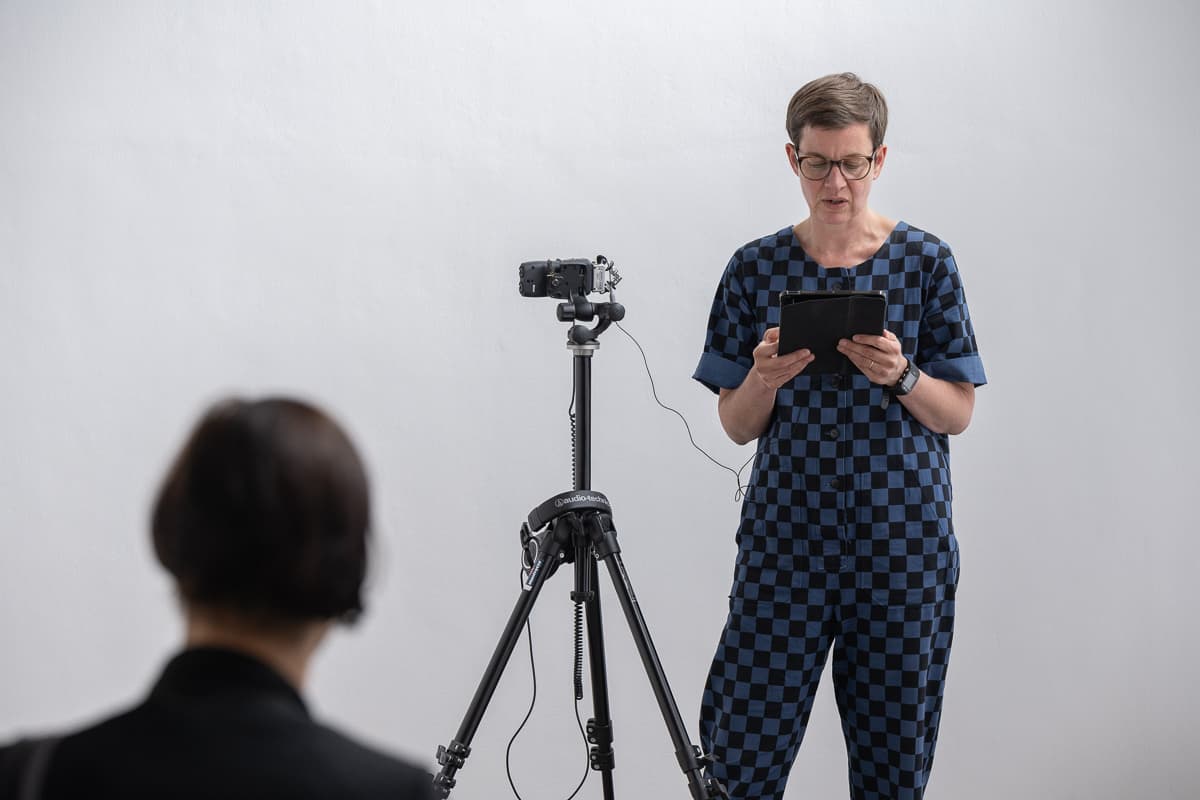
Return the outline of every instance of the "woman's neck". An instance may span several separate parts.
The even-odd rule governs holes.
[[[331,625],[329,621],[319,620],[278,623],[270,623],[247,618],[234,612],[203,608],[191,607],[186,610],[186,647],[217,647],[241,652],[256,658],[271,667],[299,691],[304,685],[310,660]]]
[[[851,267],[869,259],[885,242],[896,225],[895,221],[872,213],[859,224],[835,225],[823,225],[810,217],[797,224],[793,229],[798,241],[807,253],[820,264],[827,267]]]

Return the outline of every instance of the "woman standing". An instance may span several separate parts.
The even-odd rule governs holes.
[[[932,765],[951,641],[959,560],[952,523],[948,436],[964,431],[972,416],[976,386],[986,383],[957,267],[948,245],[931,234],[873,211],[867,201],[886,160],[887,103],[876,88],[847,73],[812,80],[795,94],[788,107],[786,153],[810,211],[806,220],[743,246],[734,254],[719,284],[695,378],[719,394],[718,413],[726,433],[739,444],[758,439],[756,460],[737,535],[738,552],[728,617],[704,693],[701,714],[701,743],[714,760],[713,772],[734,798],[780,799],[809,717],[818,682],[831,649],[834,688],[848,751],[851,798],[921,798]],[[779,295],[784,290],[883,290],[887,301],[885,333],[842,340],[838,348],[857,369],[831,375],[805,375],[814,355],[806,349],[778,355]]]

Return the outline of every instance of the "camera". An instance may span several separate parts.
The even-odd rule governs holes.
[[[600,255],[593,261],[585,259],[550,260],[522,262],[519,268],[519,293],[525,297],[549,297],[565,300],[582,297],[594,292],[610,292],[621,279],[613,264]]]

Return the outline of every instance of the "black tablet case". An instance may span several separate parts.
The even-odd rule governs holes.
[[[803,371],[805,375],[840,373],[844,371],[858,371],[851,361],[837,350],[838,340],[860,334],[882,335],[885,321],[886,301],[883,292],[837,291],[802,291],[781,293],[779,355],[803,348],[811,349],[816,359]]]

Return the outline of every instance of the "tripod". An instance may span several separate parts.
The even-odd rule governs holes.
[[[620,555],[608,498],[590,487],[591,357],[599,347],[598,336],[614,322],[624,318],[624,308],[616,302],[589,304],[582,295],[558,306],[559,321],[598,320],[593,328],[575,324],[568,333],[567,349],[572,353],[576,423],[573,433],[574,462],[574,490],[552,497],[531,511],[520,532],[528,569],[522,590],[456,735],[448,746],[438,746],[437,761],[442,767],[433,780],[436,797],[447,798],[457,781],[455,775],[470,754],[470,745],[542,587],[562,563],[574,563],[575,583],[572,600],[584,603],[594,716],[587,724],[591,768],[601,772],[604,800],[613,800],[613,730],[609,710],[597,563],[605,562],[675,749],[675,753],[694,800],[717,800],[729,797],[717,781],[702,774],[708,760],[689,740]]]

